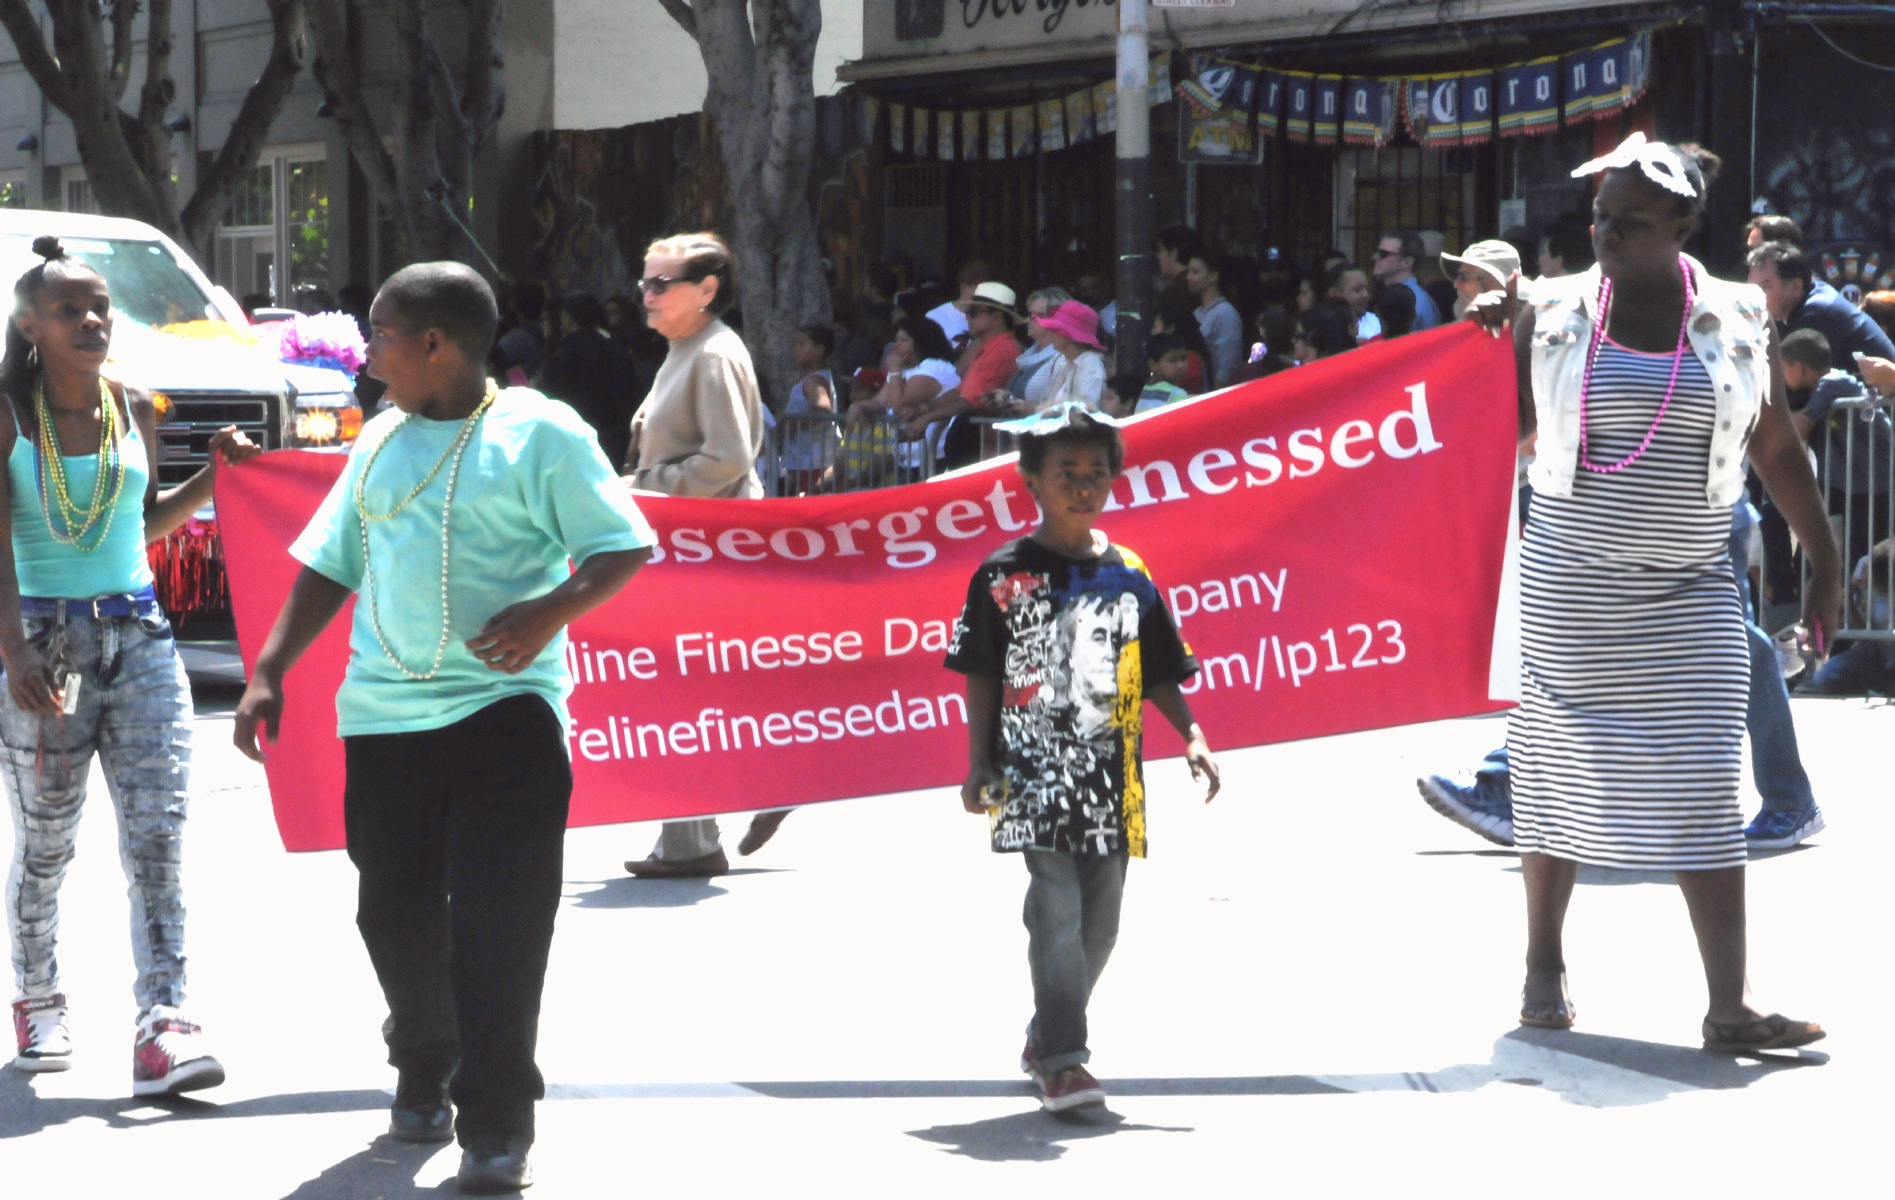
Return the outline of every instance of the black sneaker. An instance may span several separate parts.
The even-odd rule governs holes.
[[[404,1079],[398,1086],[394,1103],[391,1107],[390,1135],[400,1141],[418,1144],[435,1144],[448,1142],[454,1138],[454,1118],[445,1083],[413,1085]]]
[[[458,1188],[463,1194],[482,1195],[502,1194],[521,1190],[531,1186],[533,1181],[528,1155],[530,1143],[523,1139],[517,1138],[504,1143],[478,1142],[465,1148],[456,1178]]]

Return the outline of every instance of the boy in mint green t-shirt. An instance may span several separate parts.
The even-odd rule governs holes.
[[[459,1135],[463,1191],[508,1190],[526,1185],[534,1103],[544,1091],[533,1057],[541,989],[561,887],[563,838],[572,781],[567,745],[565,625],[617,593],[651,554],[653,532],[574,410],[526,388],[498,389],[483,369],[498,317],[491,289],[475,272],[455,262],[405,267],[385,284],[370,311],[369,374],[386,383],[393,407],[367,423],[340,478],[290,552],[305,565],[263,649],[235,719],[238,748],[261,761],[258,733],[275,730],[287,671],[354,592],[350,664],[337,699],[338,728],[346,749],[345,819],[349,854],[361,874],[358,923],[390,1008],[385,1037],[399,1074],[390,1133],[410,1142],[441,1142]]]

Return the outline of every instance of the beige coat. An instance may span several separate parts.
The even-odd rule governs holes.
[[[648,395],[631,422],[630,460],[637,464],[630,477],[637,488],[681,496],[760,499],[765,493],[755,467],[765,432],[758,386],[751,359],[739,335],[715,318],[700,333],[672,343]]]

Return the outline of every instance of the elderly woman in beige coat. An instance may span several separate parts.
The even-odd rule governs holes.
[[[649,246],[639,286],[651,328],[667,339],[670,348],[643,404],[633,418],[626,470],[628,482],[637,489],[694,497],[760,498],[765,494],[755,466],[766,432],[754,366],[742,339],[717,317],[732,300],[733,259],[729,247],[715,235],[697,232],[659,240]],[[667,822],[649,858],[624,864],[633,875],[650,878],[709,877],[729,870],[715,818]],[[746,854],[762,844],[782,820],[782,813],[760,813],[741,847]]]

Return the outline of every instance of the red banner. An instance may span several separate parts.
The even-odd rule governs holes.
[[[1145,559],[1204,669],[1185,690],[1215,750],[1447,718],[1497,709],[1489,673],[1505,678],[1509,651],[1494,646],[1512,508],[1516,422],[1511,344],[1464,324],[1369,347],[1136,419],[1126,425],[1127,468],[1100,527]],[[574,826],[801,804],[950,784],[965,776],[967,735],[962,680],[940,664],[972,570],[1001,542],[1030,533],[1037,513],[1009,458],[919,485],[771,502],[640,497],[662,550],[621,595],[572,627]],[[285,552],[343,466],[342,456],[285,451],[219,474],[217,501],[243,658],[251,665],[299,567]],[[342,846],[342,748],[334,733],[333,700],[348,658],[346,611],[288,677],[284,724],[267,768],[279,830],[291,851]],[[1151,722],[1150,758],[1180,752],[1171,730]]]

